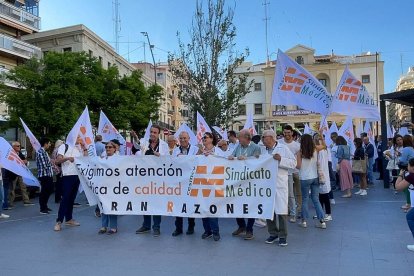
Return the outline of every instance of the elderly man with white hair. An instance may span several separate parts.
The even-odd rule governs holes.
[[[275,132],[272,130],[264,130],[262,137],[262,141],[266,149],[267,153],[273,155],[273,158],[278,161],[278,171],[276,183],[275,198],[275,213],[272,220],[267,220],[268,231],[270,235],[268,239],[264,242],[271,244],[278,241],[279,246],[287,246],[287,228],[288,206],[288,171],[296,167],[297,162],[294,155],[287,146],[277,142]],[[276,219],[278,219],[278,224],[277,226]]]

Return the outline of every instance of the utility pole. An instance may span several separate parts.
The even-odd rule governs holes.
[[[156,71],[156,65],[154,56],[153,51],[153,49],[154,45],[151,45],[148,33],[146,32],[142,32],[140,33],[147,37],[148,42],[152,58],[153,62],[154,70],[154,81],[156,85],[157,83],[157,79],[156,81],[157,76]]]
[[[115,48],[117,53],[119,54],[119,39],[120,35],[119,35],[121,28],[120,22],[121,24],[119,9],[120,3],[119,5],[119,0],[114,0],[113,3],[114,12],[113,13],[114,28],[115,44]]]
[[[265,33],[266,51],[266,65],[269,66],[270,64],[270,60],[268,46],[268,21],[271,19],[268,17],[267,10],[267,6],[271,3],[266,1],[262,4],[264,6],[265,10],[265,19],[264,17],[265,25]]]
[[[378,62],[379,56],[378,52],[375,53],[376,57],[375,61],[376,67],[375,65],[376,70],[375,75],[376,73],[376,79],[375,77],[376,83],[376,93],[377,107],[379,107],[379,99],[378,82]],[[378,136],[379,134],[379,129],[378,120],[376,123],[377,133]],[[387,133],[383,134],[381,135],[387,135]]]

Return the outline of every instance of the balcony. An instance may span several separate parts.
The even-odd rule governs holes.
[[[168,110],[168,115],[173,115],[174,114],[174,110]]]
[[[19,86],[16,83],[8,79],[7,80],[7,75],[9,72],[9,70],[4,68],[0,68],[0,81],[8,86],[17,88]]]
[[[9,54],[19,56],[25,59],[29,59],[33,57],[40,58],[42,54],[41,49],[28,43],[19,40],[11,37],[0,34],[0,51],[3,51],[9,53]]]
[[[7,3],[3,0],[0,0],[0,15],[3,16],[9,20],[19,25],[22,25],[28,28],[37,32],[40,30],[40,17],[34,15],[21,8],[19,8]]]

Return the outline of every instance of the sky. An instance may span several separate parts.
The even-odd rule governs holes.
[[[315,49],[315,55],[330,54],[332,50],[336,55],[357,55],[363,52],[380,53],[380,57],[384,62],[385,92],[393,92],[401,75],[406,73],[409,66],[414,66],[414,38],[411,21],[414,1],[410,0],[381,1],[375,0],[353,0],[343,1],[321,0],[302,0],[294,2],[287,0],[227,0],[226,5],[234,9],[235,13],[233,22],[237,29],[236,50],[243,51],[247,47],[250,53],[247,60],[257,64],[266,61],[265,25],[265,8],[263,4],[267,1],[268,23],[268,48],[271,59],[276,59],[277,50],[286,51],[299,43]],[[131,62],[152,61],[148,46],[144,47],[147,38],[140,33],[146,31],[154,48],[155,62],[167,61],[168,52],[176,52],[178,48],[177,32],[179,32],[184,41],[188,41],[190,27],[197,0],[119,0],[120,25],[119,54]],[[115,47],[114,22],[114,0],[40,0],[41,31],[79,24],[84,24],[110,44]]]

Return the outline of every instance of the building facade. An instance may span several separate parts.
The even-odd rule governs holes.
[[[407,121],[412,123],[411,112],[411,107],[395,103],[391,103],[388,107],[388,117],[389,121],[394,127],[399,128],[401,123]],[[397,82],[396,91],[401,91],[414,88],[414,67],[409,67],[408,72],[402,76],[400,78]]]
[[[6,85],[17,89],[17,85],[5,77],[11,69],[33,57],[37,58],[41,58],[42,53],[40,48],[21,40],[22,36],[38,32],[40,29],[41,18],[39,16],[39,0],[0,0],[0,81]],[[21,141],[23,147],[27,146],[25,133],[16,128],[5,131],[0,135],[9,141],[16,140]],[[4,103],[0,103],[0,124],[8,120],[8,106]]]
[[[38,46],[45,55],[48,51],[61,52],[85,52],[99,60],[103,68],[106,69],[112,66],[117,66],[120,76],[130,75],[135,69],[129,62],[117,53],[113,47],[84,25],[81,24],[72,26],[45,31],[23,36],[22,40],[32,44]]]
[[[251,92],[246,95],[244,99],[240,101],[240,115],[234,119],[233,129],[237,131],[242,129],[246,120],[246,115],[252,112],[257,132],[261,134],[264,129],[271,128],[277,129],[282,124],[288,123],[300,128],[305,123],[315,123],[320,122],[321,116],[299,108],[296,106],[277,106],[271,105],[271,97],[272,95],[276,61],[272,61],[268,63],[254,64],[246,62],[238,69],[238,72],[248,72],[249,76],[248,81],[254,80]],[[384,73],[383,69],[384,63],[380,58],[378,54],[373,54],[367,53],[359,55],[349,56],[339,56],[332,53],[328,55],[315,55],[315,49],[302,45],[297,45],[285,52],[290,57],[315,76],[326,88],[330,93],[334,94],[344,70],[347,65],[356,78],[360,79],[365,86],[372,97],[378,101],[380,95],[384,93]],[[328,117],[329,121],[342,121],[346,118],[338,114],[334,114]]]

